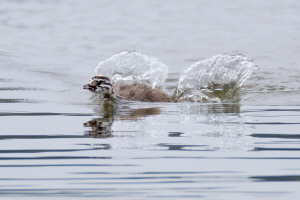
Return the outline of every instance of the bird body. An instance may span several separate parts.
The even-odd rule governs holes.
[[[111,83],[109,78],[105,76],[93,76],[89,84],[84,85],[83,89],[84,88],[96,93],[101,94],[105,97],[104,98],[113,100],[117,97],[116,96],[127,99],[128,100],[138,101],[149,102],[170,102],[170,98],[169,95],[162,91],[157,89],[154,89],[145,85],[135,83],[131,85],[114,85]]]

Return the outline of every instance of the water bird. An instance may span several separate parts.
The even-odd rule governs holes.
[[[113,85],[110,80],[111,79],[106,76],[93,76],[89,83],[83,86],[83,89],[87,89],[92,92],[103,95],[103,98],[108,100],[115,101],[116,98],[123,98],[129,100],[135,101],[150,102],[170,102],[170,96],[166,93],[158,89],[155,89],[141,84],[135,83],[131,85]]]

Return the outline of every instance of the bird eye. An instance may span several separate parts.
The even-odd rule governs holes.
[[[103,82],[104,81],[99,81],[99,83],[98,81],[96,85],[98,86],[101,86]]]

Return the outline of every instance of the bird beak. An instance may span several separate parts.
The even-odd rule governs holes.
[[[87,85],[83,85],[83,89],[89,89],[89,87],[90,89],[89,84],[85,84]]]
[[[91,91],[95,89],[95,88],[96,87],[89,84],[85,84],[87,85],[83,85],[83,89],[87,89]]]

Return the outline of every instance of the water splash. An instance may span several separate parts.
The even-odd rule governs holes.
[[[175,101],[207,102],[237,102],[239,99],[238,90],[244,82],[250,75],[254,68],[256,67],[253,62],[247,60],[246,56],[240,55],[229,55],[226,54],[222,55],[217,55],[209,59],[204,60],[196,63],[191,66],[182,73],[173,97]]]
[[[136,52],[123,51],[123,52],[117,54],[99,63],[95,70],[96,75],[104,75],[110,77],[113,84],[125,84],[130,85],[135,83],[142,84],[146,85],[153,88],[161,88],[167,76],[168,70],[168,66],[162,63],[155,58],[149,57],[143,54]]]
[[[176,102],[180,101],[201,102],[239,102],[239,89],[250,75],[256,66],[253,62],[247,60],[246,56],[240,55],[225,55],[217,55],[209,59],[197,62],[191,66],[182,73],[174,92],[173,99]],[[143,54],[136,52],[123,51],[99,63],[95,70],[96,75],[104,75],[110,77],[113,84],[118,85],[130,85],[136,83],[145,85],[154,88],[161,88],[167,76],[168,70],[168,66],[162,63],[155,58],[149,57]]]

